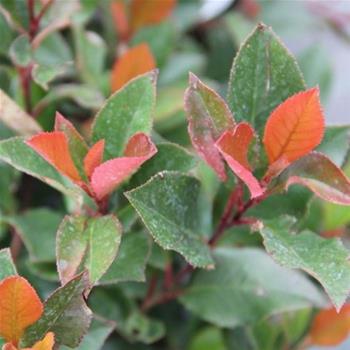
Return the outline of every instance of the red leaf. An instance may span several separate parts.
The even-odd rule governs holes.
[[[300,184],[306,186],[317,195],[327,201],[339,204],[350,205],[350,181],[343,172],[331,160],[321,153],[315,152],[311,152],[311,153],[293,163],[279,175],[271,185],[271,192],[276,192],[282,189],[288,189],[289,186],[293,184]]]
[[[188,128],[192,144],[198,153],[214,170],[223,182],[227,179],[225,170],[225,166],[220,154],[215,146],[216,141],[224,131],[234,129],[235,123],[232,114],[224,100],[213,90],[200,81],[194,74],[190,73],[189,80],[190,85],[185,94],[185,109],[188,121]]]
[[[7,278],[0,283],[0,336],[4,338],[6,342],[12,343],[15,347],[16,346],[26,328],[35,322],[40,318],[43,311],[43,305],[35,291],[31,286],[24,278],[17,276],[12,276]]]
[[[68,177],[72,180],[76,182],[80,182],[81,180],[79,173],[75,166],[70,153],[67,138],[63,132],[59,131],[48,133],[41,133],[32,137],[32,138],[27,141],[27,144],[43,157],[46,161],[53,165],[57,170]]]
[[[147,160],[153,156],[158,151],[148,136],[142,133],[136,133],[129,141],[126,147],[125,156],[113,159],[106,162],[97,167],[94,171],[91,178],[91,186],[95,195],[98,200],[101,200],[114,190],[117,186],[127,178],[143,164]]]
[[[88,152],[85,158],[84,159],[84,167],[86,175],[90,178],[95,168],[101,164],[103,159],[103,155],[104,151],[105,141],[102,139],[95,143]]]
[[[350,332],[350,304],[345,304],[338,314],[334,307],[326,310],[320,311],[316,316],[313,321],[310,332],[310,339],[312,344],[322,346],[333,346],[337,345],[341,343],[349,336]]]
[[[247,123],[241,123],[237,125],[233,131],[226,131],[217,142],[216,146],[232,170],[248,187],[253,198],[262,195],[263,191],[258,181],[251,172],[251,168],[248,162],[247,157],[250,143],[255,136],[252,127]]]
[[[314,149],[322,140],[324,129],[324,118],[319,99],[319,91],[317,87],[312,89],[298,93],[289,98],[281,104],[273,111],[268,120],[265,129],[263,141],[270,164],[271,164],[284,157],[290,163],[305,155]]]
[[[118,59],[116,61],[113,67],[111,77],[111,87],[113,92],[119,89],[132,79],[139,75],[143,74],[156,68],[156,64],[152,53],[149,48],[147,44],[143,43],[132,48],[127,51]]]
[[[135,32],[142,27],[149,25],[156,24],[160,22],[169,16],[173,10],[176,4],[176,0],[163,0],[159,1],[151,0],[132,0],[131,4],[130,13],[130,24],[133,32]]]
[[[123,41],[127,40],[129,36],[129,25],[128,20],[127,11],[124,0],[115,0],[111,2],[111,12],[114,22],[119,38]]]

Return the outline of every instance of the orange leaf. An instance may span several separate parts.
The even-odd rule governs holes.
[[[132,0],[131,4],[130,15],[130,25],[133,32],[137,31],[139,29],[144,26],[155,24],[159,23],[170,15],[176,4],[176,0]]]
[[[84,168],[87,176],[90,178],[95,168],[100,165],[103,159],[103,154],[105,145],[105,141],[102,139],[95,143],[88,152],[85,158],[84,159]]]
[[[41,133],[33,137],[26,143],[37,152],[48,162],[54,166],[57,170],[71,179],[76,182],[82,181],[72,159],[69,150],[68,141],[64,133],[60,131],[57,131],[49,133]]]
[[[145,73],[155,68],[156,66],[154,58],[147,44],[142,43],[125,52],[119,59],[117,59],[112,70],[111,81],[111,86],[113,92],[119,89],[129,81],[137,76]]]
[[[35,291],[31,286],[24,278],[17,276],[12,276],[7,278],[0,283],[0,336],[17,347],[18,342],[26,328],[38,320],[43,312],[43,305]]]
[[[120,39],[123,41],[127,40],[129,36],[129,26],[127,12],[125,4],[126,3],[122,0],[116,0],[111,2],[111,12],[114,22],[114,24]]]
[[[54,333],[50,332],[46,334],[46,335],[42,340],[35,343],[32,349],[33,350],[52,350],[54,345]],[[31,350],[31,349],[22,349],[25,350]]]
[[[349,336],[350,332],[350,304],[345,304],[338,314],[334,307],[326,310],[320,311],[316,316],[313,321],[310,332],[310,337],[312,344],[316,345],[325,346],[334,346],[342,342]]]
[[[237,125],[233,131],[226,131],[219,139],[216,143],[216,146],[232,170],[248,187],[253,198],[262,195],[263,191],[258,181],[251,172],[251,168],[248,162],[247,157],[249,146],[255,136],[252,127],[247,123],[244,122]]]
[[[324,130],[324,118],[319,99],[319,91],[317,87],[303,92],[298,93],[289,98],[281,104],[273,111],[268,120],[265,129],[263,141],[270,165],[283,157],[290,163],[309,153],[321,142]]]

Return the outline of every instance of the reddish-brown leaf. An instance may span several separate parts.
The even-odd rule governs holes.
[[[103,159],[103,155],[104,151],[105,141],[102,139],[95,143],[88,152],[85,158],[84,159],[84,167],[86,175],[90,178],[95,168],[101,164]]]
[[[25,279],[19,276],[12,276],[7,278],[0,283],[0,336],[4,338],[6,342],[12,343],[15,347],[16,346],[26,328],[35,322],[40,318],[43,311],[43,305],[35,291]]]
[[[119,38],[123,41],[127,40],[129,36],[129,25],[127,11],[124,0],[115,0],[111,2],[111,12],[114,22],[115,27],[117,31]]]
[[[270,165],[283,157],[290,163],[296,160],[310,152],[319,144],[322,139],[324,130],[324,118],[319,99],[319,91],[317,87],[298,93],[289,98],[277,107],[270,116],[265,127],[263,141]]]
[[[322,346],[334,346],[339,344],[345,340],[350,334],[350,304],[345,304],[339,313],[333,308],[326,309],[319,312],[314,319],[311,328],[309,336],[312,344]]]
[[[211,166],[221,180],[225,181],[227,177],[226,175],[224,162],[215,146],[215,143],[222,133],[228,130],[232,130],[235,126],[235,122],[231,112],[223,99],[215,91],[211,89],[198,79],[194,74],[190,73],[189,78],[189,86],[185,93],[185,109],[188,121],[188,129],[191,141],[198,154]]]
[[[116,158],[108,161],[95,168],[91,178],[91,186],[95,195],[98,200],[102,199],[112,192],[115,188],[135,171],[147,160],[153,156],[157,151],[156,147],[145,133],[136,133],[129,141],[125,150],[125,157]]]
[[[69,151],[68,141],[66,136],[63,132],[59,131],[48,133],[41,133],[32,137],[32,138],[27,141],[27,144],[43,157],[46,161],[53,165],[57,170],[68,177],[72,180],[76,182],[80,182],[81,180],[79,173],[75,166]]]
[[[132,79],[139,75],[143,74],[154,69],[156,66],[155,60],[151,51],[146,43],[142,43],[125,52],[121,57],[117,59],[113,67],[111,77],[111,87],[113,92],[119,89]]]
[[[317,152],[311,152],[311,153],[303,157],[287,167],[270,185],[270,192],[276,192],[287,188],[293,184],[299,184],[307,187],[317,195],[323,199],[336,204],[350,205],[350,181],[346,176],[341,169],[336,166],[327,156]]]
[[[132,0],[130,10],[130,25],[134,33],[139,29],[145,26],[149,25],[156,24],[167,18],[173,10],[176,4],[176,0]]]
[[[252,173],[251,168],[248,162],[247,156],[250,144],[255,136],[253,129],[248,123],[244,123],[244,122],[237,125],[233,131],[226,131],[217,142],[216,146],[232,170],[248,187],[253,198],[260,196],[264,192],[258,181]]]

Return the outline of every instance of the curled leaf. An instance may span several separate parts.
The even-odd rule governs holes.
[[[318,196],[327,201],[339,204],[350,205],[350,181],[346,176],[341,169],[336,166],[329,158],[322,154],[317,152],[311,152],[311,153],[293,163],[287,168],[270,184],[270,192],[277,192],[282,189],[288,189],[289,186],[293,184],[299,184],[307,187]]]
[[[16,347],[25,329],[39,319],[43,311],[43,306],[37,294],[30,284],[23,278],[19,276],[12,276],[7,278],[0,283],[0,336],[4,338],[7,342],[11,343]]]
[[[319,99],[319,91],[317,87],[295,94],[278,106],[271,114],[266,124],[263,140],[270,165],[284,157],[290,163],[298,159],[312,151],[322,140],[324,129],[324,118]]]
[[[219,152],[215,146],[215,142],[224,131],[233,129],[235,124],[233,117],[228,107],[223,99],[213,90],[200,81],[194,74],[190,73],[189,80],[189,87],[185,93],[185,110],[187,115],[189,132],[193,146],[201,157],[213,168],[221,180],[226,181],[226,176],[224,163]]]
[[[132,79],[139,75],[141,75],[152,70],[156,68],[155,60],[151,51],[146,43],[142,43],[125,52],[121,57],[117,59],[113,67],[112,71],[111,82],[112,92],[118,90],[122,87],[128,82]]]
[[[312,344],[322,346],[334,346],[339,344],[345,340],[349,336],[350,332],[350,304],[346,304],[348,305],[344,305],[340,312],[338,313],[335,308],[330,308],[325,310],[321,310],[316,316],[313,321],[310,332],[309,336]]]
[[[260,196],[264,192],[258,181],[252,173],[247,157],[249,146],[255,136],[252,127],[247,123],[239,123],[233,131],[226,131],[217,142],[216,146],[232,170],[247,186],[253,198]]]
[[[143,133],[137,133],[129,140],[124,153],[125,156],[112,159],[98,166],[93,172],[91,179],[91,186],[97,199],[101,200],[111,192],[123,181],[128,177],[147,160],[153,156],[157,151],[156,147],[148,136]]]

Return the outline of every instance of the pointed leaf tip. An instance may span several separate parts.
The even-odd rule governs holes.
[[[264,191],[258,181],[253,175],[247,158],[249,147],[255,136],[254,131],[248,123],[239,123],[233,131],[226,131],[220,138],[215,145],[226,161],[232,170],[247,186],[251,194],[252,198],[262,195]]]
[[[102,164],[95,169],[91,177],[91,185],[96,197],[100,200],[107,196],[110,193],[122,182],[141,166],[144,162],[153,156],[157,152],[157,148],[146,134],[142,133],[137,133],[129,140],[124,153],[125,157],[114,158]]]
[[[66,136],[64,132],[58,131],[53,132],[47,132],[38,134],[29,139],[26,143],[45,159],[49,163],[54,166],[57,170],[68,177],[72,180],[76,182],[82,181],[73,161],[69,150],[68,141]]]
[[[86,175],[89,179],[91,177],[93,172],[95,168],[101,164],[103,160],[103,156],[105,144],[105,140],[103,139],[101,140],[100,140],[91,147],[84,159],[84,167]]]
[[[266,124],[263,141],[270,165],[282,158],[284,158],[291,163],[312,151],[322,141],[324,130],[324,118],[319,98],[319,88],[313,88],[308,90],[298,93],[290,97],[277,107],[271,114]]]

